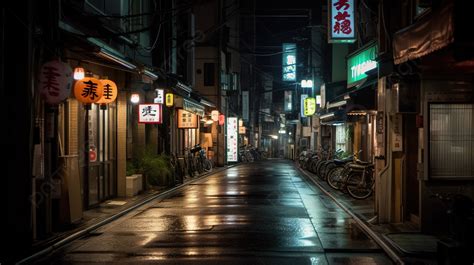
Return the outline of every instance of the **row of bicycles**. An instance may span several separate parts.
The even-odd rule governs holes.
[[[239,161],[244,163],[249,162],[257,161],[266,159],[268,157],[266,151],[259,150],[259,149],[250,145],[244,145],[239,148]]]
[[[175,153],[171,154],[171,160],[170,158],[171,166],[172,170],[175,177],[175,183],[184,183],[185,176],[193,177],[200,174],[211,171],[213,167],[213,164],[211,160],[207,158],[206,151],[199,145],[201,144],[197,144],[191,148],[184,149],[184,156],[180,156]]]
[[[375,179],[374,174],[375,172],[373,163],[357,159],[361,152],[348,156],[344,156],[344,152],[340,150],[333,152],[326,150],[320,148],[318,151],[306,150],[301,152],[298,159],[299,166],[315,174],[320,179],[327,182],[330,187],[348,194],[355,199],[365,199],[371,196],[374,189]]]

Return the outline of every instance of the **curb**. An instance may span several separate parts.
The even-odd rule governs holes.
[[[295,165],[295,169],[296,168],[310,180],[324,193],[329,197],[340,207],[353,218],[356,222],[366,234],[370,236],[378,245],[380,245],[387,255],[397,264],[403,265],[405,263],[392,247],[390,247],[388,243],[386,243],[383,237],[370,228],[368,224],[360,218],[342,203],[338,201],[338,199],[328,191],[305,171]]]
[[[216,174],[233,167],[240,165],[239,163],[230,165],[220,168],[215,171],[206,173],[199,176],[180,185],[176,186],[172,188],[149,196],[125,209],[106,218],[94,224],[84,228],[76,232],[41,250],[15,263],[16,265],[24,264],[28,264],[57,250],[95,230],[105,225],[110,223],[123,216],[157,199],[166,198],[174,192],[183,188],[190,184],[200,181],[212,175]]]

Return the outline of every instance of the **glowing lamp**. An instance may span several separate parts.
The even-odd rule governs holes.
[[[139,94],[135,93],[131,95],[130,99],[131,103],[135,104],[139,103],[140,99],[140,98]]]
[[[84,78],[85,76],[85,72],[84,68],[80,67],[76,67],[74,70],[74,80],[80,80]]]

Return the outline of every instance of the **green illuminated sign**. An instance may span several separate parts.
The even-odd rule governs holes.
[[[283,43],[283,50],[282,65],[283,67],[282,72],[283,76],[282,77],[283,81],[296,81],[296,44],[294,43]]]
[[[377,55],[377,47],[375,43],[374,44],[349,57],[347,61],[347,83],[349,88],[359,83],[367,77],[366,72],[373,69],[377,68],[377,63],[375,59]]]

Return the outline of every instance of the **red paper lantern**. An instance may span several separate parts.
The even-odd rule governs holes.
[[[221,125],[221,126],[225,124],[225,115],[224,114],[220,114],[219,117],[219,125]]]

